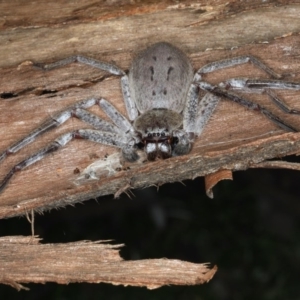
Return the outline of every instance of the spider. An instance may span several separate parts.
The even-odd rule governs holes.
[[[189,153],[194,141],[201,133],[221,98],[226,98],[254,111],[259,111],[283,129],[294,132],[298,130],[277,117],[265,108],[231,92],[230,90],[238,90],[252,92],[266,92],[273,101],[285,112],[295,114],[300,114],[299,110],[291,109],[276,96],[272,89],[287,89],[300,90],[300,83],[281,81],[280,76],[256,58],[252,56],[242,56],[210,63],[202,67],[195,74],[187,56],[175,46],[165,42],[161,42],[148,47],[135,57],[129,70],[128,74],[115,65],[79,55],[70,57],[47,65],[36,64],[35,66],[44,70],[49,70],[75,62],[83,63],[121,77],[121,86],[128,119],[117,111],[115,107],[103,98],[93,98],[82,101],[58,113],[19,141],[6,149],[0,156],[0,162],[8,155],[15,153],[44,133],[61,125],[71,117],[75,117],[92,126],[95,129],[80,129],[64,134],[44,148],[15,165],[0,183],[0,192],[4,189],[11,178],[17,172],[42,159],[48,154],[60,149],[73,139],[79,138],[120,148],[124,159],[130,162],[135,162],[139,157],[136,150],[143,148],[150,162],[158,158],[164,159]],[[274,79],[262,80],[243,78],[234,78],[216,85],[212,85],[202,80],[203,75],[217,70],[242,64],[252,62]],[[112,122],[106,121],[86,110],[93,105],[99,105]],[[200,89],[206,92],[202,99],[198,100]]]

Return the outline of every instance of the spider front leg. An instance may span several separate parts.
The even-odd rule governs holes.
[[[216,107],[219,102],[219,98],[210,93],[205,94],[199,102],[199,91],[200,91],[198,83],[192,83],[189,91],[188,96],[187,102],[183,114],[183,129],[187,132],[191,132],[198,136],[201,134],[205,126]]]
[[[42,124],[28,135],[11,146],[6,149],[0,156],[0,162],[8,155],[15,153],[27,145],[33,142],[40,136],[46,132],[57,127],[61,125],[65,122],[72,117],[76,117],[89,124],[95,128],[110,132],[117,132],[118,130],[116,126],[103,120],[97,116],[85,110],[86,109],[92,107],[93,105],[103,103],[104,99],[91,98],[80,102],[55,115]]]
[[[11,146],[6,149],[0,156],[0,162],[8,155],[13,154],[17,152],[27,145],[33,142],[40,136],[46,132],[59,126],[66,122],[66,121],[72,117],[75,117],[90,125],[94,128],[106,132],[116,133],[125,132],[133,132],[134,130],[132,126],[128,120],[120,113],[108,102],[104,99],[91,98],[80,102],[53,116],[53,117],[42,124],[28,135]],[[95,105],[98,104],[111,119],[116,125],[114,125],[106,121],[86,110],[86,109]]]
[[[136,158],[136,142],[135,138],[124,134],[125,135],[115,132],[103,132],[98,130],[88,129],[83,129],[64,134],[44,148],[38,151],[24,160],[17,164],[9,171],[0,184],[0,194],[7,185],[12,176],[17,172],[22,170],[46,157],[47,155],[56,151],[63,147],[73,139],[84,139],[102,144],[114,146],[122,149],[123,155],[128,158]]]
[[[10,179],[17,171],[21,170],[42,159],[49,153],[51,153],[61,148],[71,140],[75,138],[82,138],[96,142],[117,147],[122,149],[123,157],[129,161],[134,161],[138,159],[136,149],[136,145],[140,142],[139,138],[133,135],[134,130],[130,122],[111,105],[103,99],[97,99],[93,98],[78,103],[62,112],[57,114],[33,131],[27,136],[5,150],[0,156],[0,162],[8,155],[15,153],[30,143],[36,140],[37,137],[48,131],[61,125],[71,117],[76,117],[81,120],[99,130],[100,131],[92,131],[89,129],[78,131],[66,134],[60,137],[48,146],[29,157],[13,167],[0,184],[0,191],[4,189]],[[134,101],[131,100],[128,77],[125,72],[115,65],[78,55],[67,58],[47,65],[35,64],[35,67],[45,70],[49,70],[66,65],[73,62],[80,62],[108,72],[114,75],[121,75],[121,86],[124,98],[125,106],[130,120],[134,120],[138,114]],[[87,111],[86,109],[98,103],[115,124],[114,125]]]
[[[179,141],[174,145],[173,155],[183,155],[188,153],[191,149],[192,143],[194,142],[195,136],[200,136],[204,128],[215,109],[219,101],[219,97],[216,96],[210,93],[206,93],[199,102],[199,87],[196,83],[192,83],[189,90],[187,98],[186,105],[183,112],[183,129],[174,131],[173,136]]]
[[[57,114],[33,131],[27,136],[10,147],[5,150],[0,156],[0,160],[3,160],[7,155],[15,153],[30,143],[36,140],[37,137],[50,130],[61,125],[71,117],[76,117],[81,120],[97,129],[97,130],[88,129],[71,132],[63,135],[47,146],[24,160],[13,167],[0,184],[0,192],[4,189],[11,177],[17,172],[29,166],[42,159],[48,154],[58,150],[69,142],[75,138],[85,139],[103,144],[117,147],[121,149],[125,159],[129,161],[136,161],[138,157],[136,146],[140,141],[139,138],[133,135],[134,129],[130,123],[122,114],[117,111],[115,107],[105,100],[92,98],[93,99],[84,100]],[[89,112],[85,109],[94,105],[98,104],[111,119],[116,124],[114,125]]]
[[[116,126],[121,129],[122,133],[124,133],[130,139],[123,146],[116,146],[118,147],[122,149],[122,153],[125,160],[132,162],[136,161],[139,157],[136,151],[137,150],[137,146],[136,145],[141,142],[140,138],[139,137],[135,135],[135,131],[132,125],[122,114],[117,111],[115,107],[108,102],[106,100],[102,99],[99,104],[101,107],[112,121],[114,122]],[[110,144],[110,145],[115,146],[114,144]]]

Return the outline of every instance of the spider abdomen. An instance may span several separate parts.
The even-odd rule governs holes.
[[[170,44],[165,42],[161,42],[153,45],[143,51],[134,59],[129,72],[129,83],[131,95],[140,113],[143,113],[151,109],[160,108],[170,109],[179,113],[183,110],[186,100],[188,90],[193,79],[193,68],[187,56],[177,48]]]

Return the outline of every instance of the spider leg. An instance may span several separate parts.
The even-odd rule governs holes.
[[[109,118],[113,121],[116,126],[120,128],[123,132],[127,133],[128,132],[134,132],[134,128],[133,127],[129,121],[112,105],[107,101],[103,99],[102,98],[99,102],[100,107],[102,108]]]
[[[57,140],[46,147],[40,150],[14,166],[7,174],[4,178],[0,184],[0,193],[5,188],[11,178],[16,172],[20,171],[38,161],[45,157],[47,154],[55,151],[61,147],[60,142],[66,141],[70,138],[70,134],[66,134],[62,136],[61,137],[61,141]]]
[[[187,132],[191,132],[197,134],[195,135],[200,135],[210,117],[211,116],[219,101],[219,98],[210,93],[206,93],[199,102],[199,84],[193,83],[190,89],[188,94],[187,101],[183,115],[183,129]]]
[[[114,106],[104,99],[99,100],[99,105],[111,120],[112,120],[119,130],[120,131],[112,131],[115,133],[120,133],[125,136],[130,137],[130,141],[122,145],[116,146],[122,149],[122,153],[124,158],[128,161],[133,162],[137,160],[138,156],[136,152],[136,146],[140,141],[140,137],[136,136],[134,128],[131,124]],[[113,138],[109,144],[114,146]],[[105,141],[102,143],[107,144]],[[100,139],[98,142],[101,143]],[[96,133],[93,134],[96,135]]]
[[[252,56],[240,56],[234,58],[226,59],[210,63],[202,67],[195,73],[193,81],[188,94],[187,101],[185,109],[183,113],[183,125],[184,129],[188,132],[192,132],[198,135],[200,135],[202,131],[213,112],[218,103],[219,99],[217,93],[213,92],[204,96],[198,104],[198,92],[197,88],[201,87],[200,88],[209,92],[212,90],[212,85],[207,85],[211,87],[206,89],[205,88],[205,83],[201,81],[202,79],[202,75],[208,73],[234,66],[244,64],[250,62],[256,66],[264,71],[271,76],[275,78],[280,78],[281,76],[273,71],[273,70],[263,63],[258,59]]]
[[[127,75],[123,75],[121,78],[121,85],[123,97],[127,113],[128,116],[130,121],[134,121],[138,116],[138,111],[135,103],[131,97],[129,84],[129,80]]]
[[[196,124],[196,128],[195,133],[199,136],[202,132],[207,123],[214,111],[219,102],[220,99],[221,98],[211,93],[206,93],[202,99],[200,100],[198,108]]]
[[[85,139],[91,141],[116,147],[121,148],[124,155],[126,159],[130,159],[135,160],[138,158],[135,147],[136,148],[135,139],[128,136],[116,133],[108,132],[104,132],[96,130],[90,129],[85,129],[81,130],[78,130],[68,133],[62,135],[54,141],[44,148],[38,151],[34,154],[30,156],[14,166],[7,174],[4,178],[0,184],[0,194],[6,186],[14,174],[39,161],[49,154],[54,152],[65,146],[69,142],[74,139]]]
[[[196,123],[198,106],[199,98],[199,88],[197,84],[192,83],[188,92],[186,104],[183,113],[183,128],[186,132],[190,132],[194,133],[196,130]]]
[[[198,104],[198,99],[199,87],[192,83],[188,91],[186,104],[183,113],[183,129],[178,129],[173,131],[173,138],[175,138],[177,142],[175,144],[172,153],[173,156],[182,155],[186,154],[190,151],[192,144],[194,140],[194,136],[196,125],[196,115]]]
[[[125,75],[124,71],[118,67],[112,64],[105,62],[99,61],[95,59],[87,57],[80,55],[74,55],[76,56],[71,56],[61,60],[48,64],[34,63],[33,66],[40,69],[46,70],[50,70],[64,66],[65,66],[72,63],[77,62],[91,66],[110,73],[116,75]]]
[[[234,78],[227,80],[219,84],[219,87],[232,90],[251,91],[263,92],[266,89],[272,89],[293,90],[300,90],[300,83],[296,82],[292,82],[279,80],[265,79],[258,79],[238,78]]]
[[[261,93],[265,92],[278,107],[283,111],[287,113],[294,114],[300,114],[300,111],[295,109],[290,108],[287,104],[274,93],[271,89],[295,90],[300,90],[300,83],[276,80],[264,79],[259,79],[237,78],[233,78],[219,84],[219,87],[224,88],[227,90],[239,90],[243,92],[257,92]]]
[[[277,107],[278,107],[283,111],[286,113],[293,114],[300,114],[300,111],[295,109],[290,108],[286,103],[275,94],[272,90],[268,89],[265,90],[266,93]]]
[[[96,142],[101,144],[113,146],[121,149],[123,156],[127,161],[132,162],[136,161],[139,157],[137,153],[136,154],[137,147],[136,145],[140,142],[139,138],[133,135],[129,134],[120,134],[116,133],[104,132],[98,130],[88,129],[80,130],[75,131],[74,136],[76,138],[84,139]]]
[[[199,88],[198,84],[192,83],[188,93],[187,100],[183,114],[183,130],[175,130],[172,135],[177,138],[178,142],[174,147],[173,151],[173,155],[182,155],[188,153],[190,150],[196,134],[198,137],[201,133],[217,105],[220,98],[210,93],[206,93],[203,98],[199,102]]]
[[[44,64],[34,63],[34,67],[44,70],[50,70],[61,67],[65,66],[72,63],[77,62],[91,66],[110,73],[110,74],[117,75],[121,76],[121,87],[126,109],[128,116],[131,121],[137,118],[138,112],[135,104],[131,97],[130,93],[129,82],[127,74],[121,69],[116,65],[101,61],[91,58],[80,55],[74,55],[76,56],[71,56],[61,60],[48,64]]]
[[[240,56],[234,58],[226,59],[210,63],[200,68],[195,74],[194,78],[194,82],[199,82],[202,78],[202,74],[204,74],[212,72],[218,70],[243,64],[250,62],[252,63],[259,68],[264,71],[272,77],[278,79],[282,77],[258,59],[252,56]]]
[[[298,132],[299,130],[288,124],[262,106],[258,104],[252,102],[240,96],[218,87],[205,82],[200,82],[198,83],[200,88],[209,92],[219,97],[224,97],[237,103],[251,110],[258,111],[265,115],[269,119],[280,127],[287,131]]]
[[[116,133],[120,133],[120,130],[126,132],[131,124],[118,112],[116,112],[124,118],[128,122],[127,126],[125,131],[123,124],[117,124],[118,127],[85,110],[86,109],[98,103],[101,106],[102,103],[109,103],[103,99],[92,98],[80,102],[75,104],[63,111],[58,113],[48,120],[42,124],[28,135],[11,146],[6,149],[0,156],[0,163],[7,155],[15,153],[27,145],[31,143],[36,140],[36,138],[48,131],[61,125],[65,122],[71,117],[75,117],[81,120],[99,130],[107,132]],[[108,105],[112,108],[115,108],[110,104]]]

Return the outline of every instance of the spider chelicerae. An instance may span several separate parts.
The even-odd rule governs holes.
[[[7,156],[17,152],[44,133],[61,125],[71,117],[76,117],[91,126],[95,129],[80,129],[64,134],[48,145],[14,166],[4,178],[0,184],[0,192],[4,189],[11,178],[15,173],[42,159],[48,154],[60,149],[73,139],[78,138],[116,147],[121,149],[124,159],[130,162],[135,162],[138,158],[137,150],[143,148],[149,161],[159,158],[165,159],[174,156],[188,154],[196,137],[200,136],[203,129],[221,98],[227,98],[249,109],[260,112],[283,129],[294,132],[299,131],[285,122],[260,105],[252,102],[243,97],[233,93],[232,90],[237,90],[251,92],[264,92],[268,94],[272,101],[284,111],[293,114],[300,114],[299,110],[291,109],[272,91],[276,89],[300,90],[300,83],[290,82],[280,80],[281,76],[253,56],[241,56],[210,63],[202,67],[195,73],[187,56],[175,46],[165,42],[161,42],[153,45],[140,52],[134,59],[130,68],[128,74],[115,65],[79,55],[70,57],[47,65],[36,64],[35,66],[45,70],[49,70],[75,62],[83,63],[121,77],[121,85],[128,119],[123,115],[111,104],[103,98],[91,98],[77,103],[58,113],[31,132],[25,137],[3,151],[0,157],[0,161],[4,160]],[[217,70],[242,64],[250,62],[267,73],[272,79],[233,78],[214,86],[203,80],[203,75]],[[107,121],[92,113],[86,109],[98,104],[112,122]],[[199,100],[199,90],[206,91],[205,95]]]

